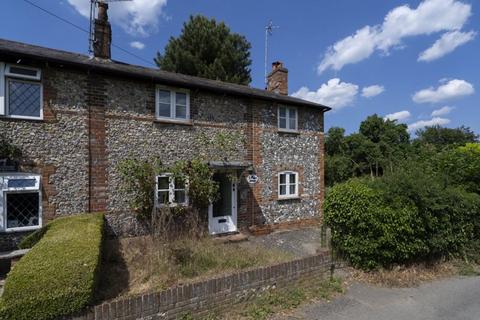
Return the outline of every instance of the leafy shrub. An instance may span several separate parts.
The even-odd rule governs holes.
[[[101,255],[102,235],[104,219],[102,214],[83,214],[75,216],[56,219],[45,228],[44,235],[32,249],[13,267],[6,280],[4,293],[0,300],[0,319],[52,319],[79,311],[92,302],[98,274]],[[32,237],[37,239],[38,234]]]
[[[475,237],[475,229],[479,219],[480,205],[480,195],[466,191],[460,187],[444,186],[442,179],[426,168],[400,168],[391,174],[374,180],[350,180],[345,183],[334,186],[327,195],[325,203],[325,220],[332,230],[332,244],[356,266],[367,269],[391,265],[395,263],[406,263],[421,260],[427,260],[450,254],[462,253]]]
[[[411,206],[394,208],[386,205],[381,192],[370,187],[360,180],[354,179],[345,183],[334,186],[327,195],[325,203],[325,222],[332,228],[332,244],[343,253],[355,266],[370,269],[383,265],[387,265],[399,260],[408,260],[425,250],[424,244],[415,237],[421,227],[415,224],[416,209]]]

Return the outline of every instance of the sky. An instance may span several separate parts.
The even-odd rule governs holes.
[[[480,134],[480,105],[479,101],[480,81],[480,0],[338,0],[334,1],[300,0],[296,1],[258,0],[229,1],[223,0],[135,0],[111,3],[109,13],[113,31],[113,44],[136,55],[130,55],[116,48],[112,48],[112,59],[151,67],[157,51],[162,52],[170,37],[177,37],[190,15],[201,14],[226,23],[232,31],[244,35],[252,45],[252,87],[264,88],[265,27],[271,19],[277,27],[269,38],[269,63],[280,59],[289,70],[289,95],[332,106],[325,120],[326,129],[335,126],[344,127],[348,133],[357,131],[361,120],[374,113],[407,125],[412,134],[423,127],[436,124],[449,127],[467,126]],[[7,39],[70,51],[88,54],[88,34],[44,12],[28,3],[33,3],[84,29],[89,29],[89,0],[3,0],[0,12],[0,38]]]

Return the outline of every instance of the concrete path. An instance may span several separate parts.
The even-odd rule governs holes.
[[[346,295],[340,297],[329,303],[315,303],[299,308],[289,315],[278,316],[273,319],[281,320],[305,319],[340,320],[378,320],[382,319],[395,320],[430,320],[434,319],[445,320],[480,320],[480,277],[456,277],[425,284],[416,288],[379,288],[356,283],[349,288]]]

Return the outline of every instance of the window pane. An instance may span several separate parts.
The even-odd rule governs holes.
[[[291,108],[287,110],[289,110],[289,117],[295,119],[296,117],[296,109]]]
[[[186,201],[186,194],[185,190],[179,190],[175,191],[175,202],[181,204],[185,203]]]
[[[176,118],[186,119],[187,118],[187,114],[186,113],[187,109],[186,106],[177,105],[176,108]]]
[[[280,190],[280,195],[286,195],[286,185],[280,185],[280,189],[279,192]]]
[[[296,130],[296,119],[294,118],[292,119],[291,117],[289,120],[289,126],[288,128],[292,130]]]
[[[290,184],[289,189],[289,193],[290,195],[294,195],[296,192],[296,185],[294,184]]]
[[[280,107],[279,110],[279,117],[284,117],[285,119],[286,115],[286,108],[284,107]]]
[[[159,97],[159,103],[162,103],[170,105],[171,101],[171,96],[170,91],[164,90],[159,90],[158,99]]]
[[[39,83],[24,82],[13,80],[8,80],[8,107],[10,115],[24,116],[35,117],[40,117],[41,105],[41,98],[40,100],[41,92],[41,87]]]
[[[158,194],[158,203],[161,204],[168,204],[169,202],[169,191],[159,191]]]
[[[280,118],[279,121],[279,127],[285,129],[286,129],[286,118]]]
[[[9,179],[8,182],[8,188],[24,188],[31,187],[31,188],[36,186],[36,179]]]
[[[170,104],[159,103],[159,113],[158,115],[162,117],[171,117],[170,110]]]
[[[7,195],[7,228],[27,227],[32,226],[39,226],[39,193],[11,193]]]
[[[286,182],[286,174],[280,174],[280,184],[285,184]]]
[[[176,103],[177,105],[181,105],[186,106],[187,104],[187,95],[184,93],[176,93]]]
[[[168,190],[169,188],[169,177],[159,177],[158,180],[158,189],[161,190]]]
[[[175,189],[185,189],[185,180],[181,178],[176,178],[175,181]]]
[[[294,184],[296,183],[296,175],[294,174],[290,174],[289,181],[289,183]]]

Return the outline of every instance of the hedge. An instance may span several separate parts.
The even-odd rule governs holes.
[[[101,258],[101,252],[104,218],[102,214],[83,214],[74,216],[56,219],[42,229],[33,234],[24,241],[23,246],[39,241],[20,261],[16,263],[7,277],[3,295],[0,300],[0,319],[34,319],[41,320],[52,319],[80,311],[93,302],[94,290],[97,282]]]
[[[329,189],[325,201],[325,221],[332,231],[332,246],[346,257],[354,266],[366,269],[391,266],[395,264],[407,264],[413,262],[430,261],[451,255],[465,255],[478,237],[480,221],[480,195],[466,191],[460,186],[445,185],[441,177],[421,168],[412,168],[408,169],[399,169],[395,172],[377,179],[352,179],[344,183],[338,184]]]

